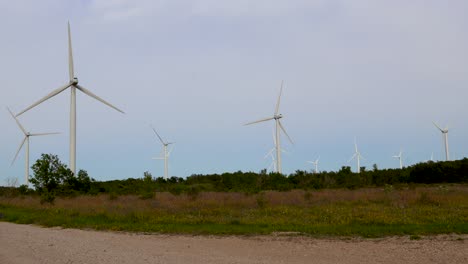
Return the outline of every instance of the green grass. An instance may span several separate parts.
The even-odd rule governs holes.
[[[90,228],[100,230],[189,234],[240,235],[269,234],[276,232],[297,232],[304,235],[319,236],[338,236],[381,237],[399,235],[409,235],[413,240],[425,235],[448,234],[468,234],[468,188],[463,188],[444,193],[439,192],[435,189],[392,191],[391,196],[383,190],[359,191],[314,192],[308,194],[289,192],[271,192],[260,196],[223,193],[202,194],[196,199],[188,197],[157,194],[153,199],[140,199],[136,197],[119,197],[111,199],[103,196],[89,196],[58,200],[55,205],[40,205],[36,198],[18,198],[0,199],[0,213],[4,216],[0,220],[23,224],[35,224],[49,227],[56,226],[67,228]],[[262,204],[255,203],[262,196]],[[343,199],[335,197],[341,195]]]

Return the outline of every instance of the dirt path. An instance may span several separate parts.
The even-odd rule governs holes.
[[[267,236],[253,237],[217,237],[170,235],[151,235],[49,228],[0,222],[0,263],[5,264],[22,263],[129,263],[219,263],[313,263],[468,263],[468,236],[441,236],[419,240],[410,240],[406,238],[390,238],[374,240],[350,240],[316,239],[300,237]]]

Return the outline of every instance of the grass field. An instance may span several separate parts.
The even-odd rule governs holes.
[[[58,198],[53,205],[41,204],[38,197],[25,196],[11,197],[0,197],[0,220],[25,224],[37,224],[45,226],[61,226],[67,228],[89,228],[101,230],[114,230],[146,232],[198,234],[270,234],[276,232],[290,232],[316,236],[346,236],[379,237],[395,235],[410,235],[415,236],[456,233],[468,234],[468,185],[436,186],[397,189],[391,186],[383,188],[370,188],[354,190],[332,190],[310,191],[297,190],[286,192],[264,192],[257,194],[229,193],[201,193],[189,195],[175,195],[168,193],[156,193],[154,197],[122,196],[103,195],[93,196],[80,196],[72,198]]]

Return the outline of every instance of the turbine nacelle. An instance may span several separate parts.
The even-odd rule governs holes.
[[[273,118],[273,119],[278,120],[284,117],[283,116],[282,114],[275,114]]]
[[[70,82],[71,85],[77,85],[78,83],[78,78],[76,77],[74,77]]]

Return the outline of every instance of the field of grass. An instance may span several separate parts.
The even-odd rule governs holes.
[[[100,195],[96,196],[80,196],[72,198],[57,198],[54,204],[41,204],[39,198],[30,196],[0,197],[0,220],[25,224],[37,224],[45,226],[61,226],[67,228],[89,228],[101,230],[114,230],[144,232],[227,235],[232,234],[270,234],[276,232],[297,232],[304,235],[323,236],[346,236],[379,237],[395,235],[411,235],[415,236],[456,233],[461,234],[468,234],[468,185],[446,185],[411,188],[396,188],[389,186],[382,188],[370,188],[354,190],[330,190],[310,191],[296,190],[285,192],[272,191],[255,194],[206,192],[189,195],[175,195],[168,193],[156,193],[154,197]]]

